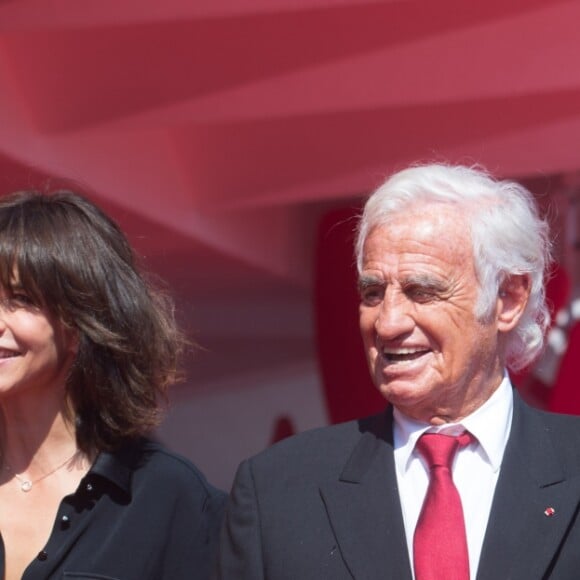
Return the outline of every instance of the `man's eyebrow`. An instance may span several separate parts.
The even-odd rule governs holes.
[[[444,280],[428,275],[416,274],[418,275],[412,275],[408,277],[403,281],[402,285],[403,287],[416,286],[427,289],[437,290],[440,291],[444,291],[448,289],[448,283]]]
[[[360,275],[358,281],[358,289],[364,289],[373,286],[381,285],[385,285],[385,281],[383,279],[376,276],[366,275]]]

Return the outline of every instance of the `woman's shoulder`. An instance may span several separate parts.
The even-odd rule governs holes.
[[[139,439],[126,442],[118,450],[111,453],[111,457],[114,462],[131,472],[132,488],[138,488],[144,485],[149,486],[157,485],[164,490],[185,491],[189,497],[195,494],[206,500],[223,498],[225,494],[210,484],[201,470],[189,459],[167,448],[163,443],[147,438],[139,438]]]

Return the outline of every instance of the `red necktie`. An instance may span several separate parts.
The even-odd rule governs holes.
[[[414,563],[416,580],[469,580],[469,563],[463,511],[460,497],[452,479],[451,468],[455,454],[458,448],[468,445],[474,438],[470,433],[466,432],[456,437],[437,433],[426,433],[417,441],[417,448],[428,464],[430,480],[427,492],[414,534]]]

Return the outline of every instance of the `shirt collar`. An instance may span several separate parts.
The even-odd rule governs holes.
[[[401,471],[406,471],[415,449],[415,445],[420,436],[428,430],[433,432],[444,431],[450,434],[459,434],[466,429],[476,437],[482,454],[490,464],[493,470],[497,471],[500,467],[511,427],[513,404],[512,386],[507,371],[500,385],[486,402],[459,423],[445,425],[437,427],[411,419],[395,408],[393,409],[395,461]]]
[[[117,449],[113,451],[104,451],[100,452],[90,470],[88,475],[94,475],[99,476],[108,480],[114,484],[130,496],[131,494],[131,487],[132,475],[140,459],[143,442],[138,440],[125,442]]]

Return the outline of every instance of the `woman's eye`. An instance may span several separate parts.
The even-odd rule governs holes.
[[[19,292],[14,294],[11,299],[11,302],[16,306],[33,306],[34,302],[27,294]]]

